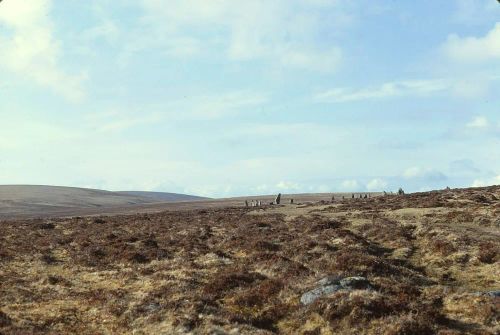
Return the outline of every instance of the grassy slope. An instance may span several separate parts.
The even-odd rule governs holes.
[[[230,208],[122,216],[6,222],[0,227],[0,333],[130,333],[221,333],[263,334],[272,332],[307,334],[494,334],[499,331],[499,299],[475,294],[500,288],[499,250],[500,246],[500,187],[492,187],[340,201],[272,207],[256,211],[250,208]],[[329,274],[367,276],[375,291],[337,292],[305,307],[299,303],[300,295],[312,287],[315,281]]]

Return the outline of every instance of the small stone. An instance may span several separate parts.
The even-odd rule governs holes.
[[[152,313],[157,311],[161,309],[161,304],[157,302],[152,302],[148,304],[147,304],[143,307],[144,311],[149,312],[147,313]]]

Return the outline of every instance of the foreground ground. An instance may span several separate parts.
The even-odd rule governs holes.
[[[131,333],[138,334],[269,334],[496,334],[500,332],[499,317],[500,298],[495,296],[500,288],[500,187],[491,187],[426,193],[267,207],[263,209],[245,208],[218,208],[131,215],[10,221],[0,223],[0,334],[48,333],[113,334]],[[303,294],[321,286],[318,281],[329,276],[338,278],[363,277],[363,285],[323,294],[307,305],[300,301]]]

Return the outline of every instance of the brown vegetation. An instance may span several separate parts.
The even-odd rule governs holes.
[[[499,332],[499,298],[485,293],[500,288],[499,247],[500,187],[481,188],[332,201],[303,205],[270,206],[254,212],[251,208],[227,208],[102,217],[82,217],[0,222],[0,334],[121,333],[272,334],[494,334]],[[300,295],[312,289],[319,279],[332,276],[366,276],[371,289],[355,288],[327,294],[307,306],[300,303]]]

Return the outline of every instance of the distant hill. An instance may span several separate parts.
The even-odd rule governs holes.
[[[156,192],[115,192],[93,189],[70,187],[35,185],[0,185],[0,217],[15,216],[19,214],[26,215],[43,215],[69,209],[104,208],[123,206],[159,203],[188,201],[197,200],[203,200],[204,198],[180,194]]]
[[[182,194],[175,193],[159,192],[135,191],[120,191],[115,193],[133,196],[146,197],[155,199],[162,202],[175,202],[186,201],[207,200],[211,198]]]

